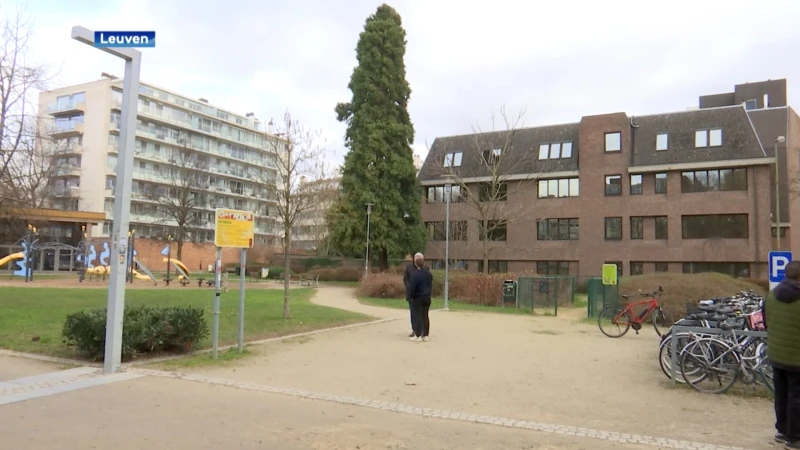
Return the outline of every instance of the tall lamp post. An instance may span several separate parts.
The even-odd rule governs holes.
[[[452,194],[452,176],[448,174],[444,176],[446,180],[445,189],[446,216],[445,221],[445,268],[444,291],[444,310],[449,312],[449,262],[450,228],[450,206]]]
[[[781,250],[781,223],[780,204],[779,181],[779,165],[778,144],[785,142],[785,136],[777,136],[774,141],[775,169],[775,207],[776,229],[776,250]]]
[[[127,269],[128,233],[129,229],[133,158],[134,153],[141,58],[141,52],[132,48],[98,48],[125,61],[121,114],[119,156],[116,191],[113,213],[113,227],[111,243],[110,277],[108,291],[104,363],[103,368],[104,373],[114,373],[120,371],[122,346],[122,323],[124,308]],[[71,32],[71,37],[80,42],[94,47],[94,32],[82,26],[74,26]]]
[[[367,211],[367,233],[366,246],[365,269],[365,277],[369,276],[369,263],[370,257],[369,253],[370,245],[370,219],[372,206],[375,205],[372,203],[366,203]]]

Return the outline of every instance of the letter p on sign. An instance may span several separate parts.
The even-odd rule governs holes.
[[[774,251],[769,253],[769,273],[770,289],[772,289],[781,281],[785,278],[785,269],[788,263],[792,261],[792,253],[787,251]]]

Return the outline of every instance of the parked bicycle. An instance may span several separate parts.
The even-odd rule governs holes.
[[[603,309],[598,316],[598,326],[603,334],[612,338],[619,338],[626,334],[632,327],[638,335],[643,323],[650,319],[656,332],[660,337],[673,323],[659,305],[659,299],[664,290],[660,287],[652,293],[639,293],[640,296],[650,298],[646,300],[630,303],[630,295],[621,295],[622,299],[629,302],[626,306],[616,305],[610,305]],[[644,308],[636,315],[634,311],[640,308]]]

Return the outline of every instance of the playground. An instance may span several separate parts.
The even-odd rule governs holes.
[[[315,304],[395,320],[248,347],[249,355],[217,366],[183,367],[172,373],[166,363],[127,369],[127,373],[140,378],[115,384],[41,398],[5,406],[11,417],[27,417],[37,411],[37,421],[23,420],[5,436],[17,448],[36,448],[35,444],[60,439],[78,449],[85,424],[107,423],[105,418],[111,411],[120,427],[102,427],[95,444],[117,440],[134,449],[155,441],[173,448],[192,448],[189,443],[242,448],[363,448],[484,448],[599,449],[688,448],[719,450],[722,446],[751,449],[770,449],[772,406],[768,400],[754,397],[698,395],[693,390],[670,387],[653,356],[658,339],[652,330],[614,340],[602,336],[595,325],[582,322],[585,309],[564,310],[556,318],[468,312],[432,312],[431,342],[409,343],[406,311],[359,304],[348,287],[320,287],[311,301]],[[61,410],[80,400],[82,409],[68,418],[47,411]],[[193,411],[218,411],[217,421],[206,421]],[[170,430],[180,423],[180,440]]]

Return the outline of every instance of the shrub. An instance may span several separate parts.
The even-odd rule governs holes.
[[[302,260],[302,264],[306,272],[316,268],[331,268],[336,267],[341,265],[341,262],[337,260],[325,257],[316,257],[312,258],[307,258]]]
[[[769,279],[767,279],[744,278],[742,280],[753,284],[762,288],[765,292],[769,290],[769,288],[770,284]]]
[[[308,275],[315,276],[319,276],[318,281],[334,281],[333,278],[334,269],[314,269],[307,272]]]
[[[331,276],[333,279],[329,281],[348,282],[355,282],[359,281],[362,275],[362,271],[358,269],[350,267],[338,267],[332,271]]]
[[[276,266],[278,267],[271,267],[269,268],[268,279],[279,279],[285,271],[285,268],[280,266]],[[290,274],[294,274],[291,271],[290,269]]]
[[[290,267],[292,273],[295,274],[302,274],[306,272],[305,266],[301,264],[291,264]]]
[[[664,289],[661,299],[661,305],[672,319],[676,320],[685,316],[687,304],[696,305],[698,301],[718,297],[730,296],[744,290],[751,289],[760,295],[766,295],[766,289],[743,279],[736,279],[723,274],[713,273],[688,274],[666,273],[659,273],[646,275],[622,277],[620,281],[620,292],[624,294],[634,294],[638,292],[652,292],[660,286]],[[638,300],[635,296],[631,296],[631,301]]]
[[[403,283],[402,276],[386,273],[377,273],[369,276],[361,282],[357,290],[357,296],[383,298],[405,298],[405,287]]]
[[[208,336],[208,329],[202,308],[188,307],[170,307],[130,306],[125,308],[123,317],[122,356],[123,361],[127,361],[141,354],[157,352],[186,352],[196,348],[197,344]],[[95,360],[100,360],[104,357],[106,322],[106,309],[97,309],[69,314],[61,331],[66,343],[73,345],[82,353]]]

